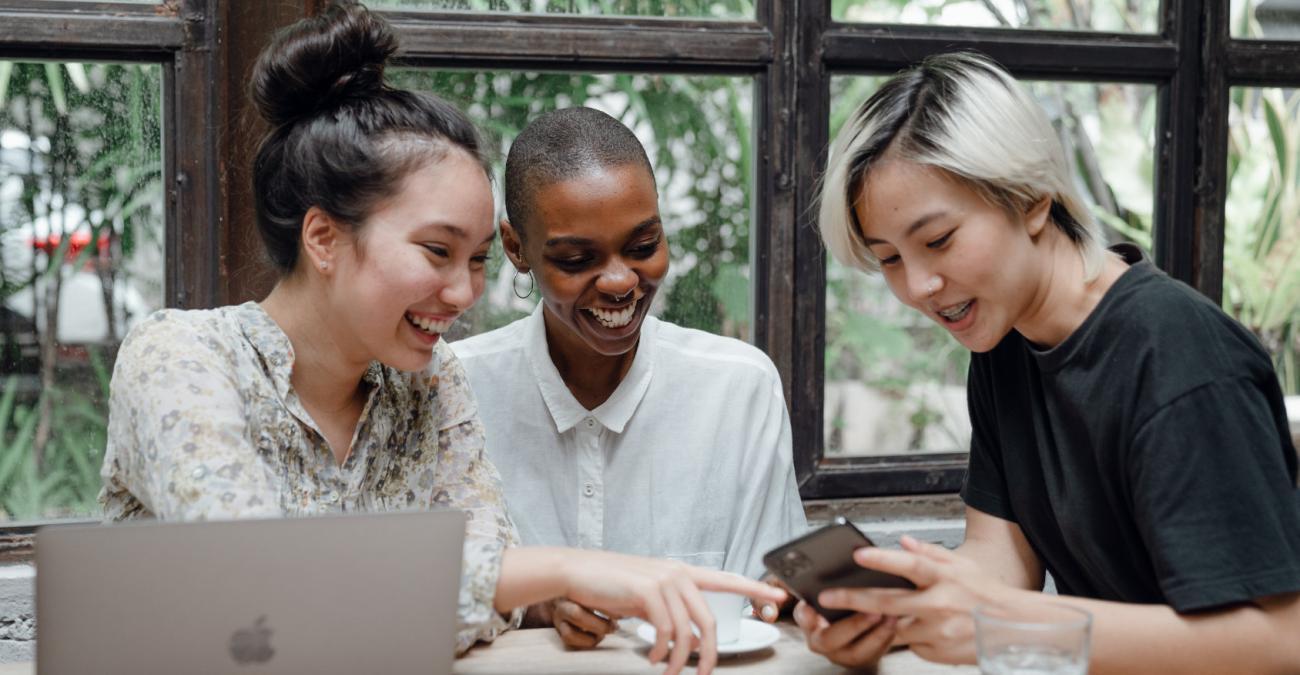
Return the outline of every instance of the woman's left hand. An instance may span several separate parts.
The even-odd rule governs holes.
[[[975,562],[940,546],[921,542],[906,535],[901,540],[902,550],[889,550],[872,547],[858,549],[853,557],[860,566],[908,578],[917,586],[916,590],[872,588],[826,590],[819,595],[819,602],[827,608],[852,610],[865,614],[900,617],[895,627],[897,642],[909,644],[912,650],[926,660],[944,663],[974,663],[976,659],[972,610],[979,604],[998,604],[1014,591],[981,571]]]

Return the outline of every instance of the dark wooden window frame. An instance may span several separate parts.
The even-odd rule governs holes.
[[[220,54],[215,50],[217,23],[210,20],[220,0],[178,0],[155,6],[49,0],[29,0],[0,8],[0,59],[45,61],[64,60],[124,62],[156,64],[162,69],[163,169],[165,192],[165,298],[169,307],[207,307],[217,304],[220,294],[217,264],[221,258],[220,241],[224,221],[217,121],[222,117],[223,92],[209,85],[221,69]],[[31,554],[31,535],[44,521],[0,526],[0,562],[28,559]]]
[[[825,459],[822,427],[825,259],[813,219],[816,181],[825,162],[831,76],[842,74],[893,72],[933,53],[970,48],[989,54],[1021,78],[1154,84],[1158,93],[1154,227],[1157,265],[1217,301],[1222,292],[1228,100],[1231,86],[1300,86],[1300,42],[1231,39],[1228,34],[1229,0],[1164,0],[1156,35],[839,23],[830,19],[830,0],[758,0],[755,18],[739,21],[439,12],[386,12],[400,33],[405,64],[422,67],[603,72],[645,72],[750,76],[755,84],[752,248],[755,342],[772,357],[783,377],[794,430],[796,470],[803,497],[817,499],[954,492],[966,466],[964,454]],[[207,307],[259,297],[270,280],[250,273],[256,242],[240,167],[247,155],[246,135],[229,132],[242,127],[243,77],[270,30],[311,12],[324,0],[292,0],[239,7],[228,0],[169,0],[157,5],[51,0],[19,0],[0,10],[0,58],[109,60],[158,63],[164,72],[164,170],[167,177],[167,301],[170,306]]]
[[[163,172],[166,197],[165,214],[166,268],[165,295],[169,307],[207,307],[216,303],[219,296],[219,242],[223,221],[222,189],[218,150],[217,120],[221,118],[224,93],[210,85],[222,67],[214,47],[218,23],[210,20],[221,0],[173,0],[161,5],[123,4],[53,0],[19,0],[0,10],[0,59],[114,61],[158,64],[162,70]]]
[[[1137,83],[1155,86],[1158,94],[1154,228],[1157,265],[1216,300],[1221,296],[1228,90],[1232,85],[1300,83],[1300,42],[1230,40],[1227,31],[1230,0],[1166,0],[1158,10],[1158,33],[1142,34],[836,23],[830,19],[830,0],[760,0],[754,21],[672,20],[652,18],[537,16],[412,12],[389,13],[401,30],[408,60],[422,66],[582,71],[624,71],[750,74],[756,85],[753,249],[755,340],[773,358],[784,379],[794,429],[796,469],[803,497],[819,499],[952,492],[959,488],[966,462],[964,454],[831,459],[824,457],[822,423],[825,284],[825,259],[813,219],[816,181],[824,165],[828,133],[830,77],[841,74],[894,72],[932,53],[971,48],[994,57],[1020,78]]]

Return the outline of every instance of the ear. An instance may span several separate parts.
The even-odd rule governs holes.
[[[305,214],[302,226],[302,242],[307,264],[319,271],[326,272],[333,266],[337,250],[347,235],[330,215],[314,205]]]
[[[520,273],[527,273],[530,267],[523,254],[523,243],[518,233],[507,219],[501,219],[500,224],[500,230],[503,248],[507,256],[515,267]]]
[[[1036,238],[1041,234],[1048,221],[1053,199],[1050,197],[1044,197],[1038,202],[1030,206],[1024,217],[1025,226],[1031,238]]]

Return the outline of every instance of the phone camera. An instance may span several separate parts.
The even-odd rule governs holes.
[[[788,578],[793,578],[809,570],[812,565],[810,560],[805,554],[798,550],[791,550],[784,553],[781,559],[782,574]]]

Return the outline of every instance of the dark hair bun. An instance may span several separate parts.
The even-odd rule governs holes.
[[[335,5],[316,17],[299,22],[279,32],[259,57],[254,67],[250,85],[250,95],[260,114],[274,127],[280,127],[334,108],[350,99],[370,97],[384,90],[383,72],[387,59],[397,50],[397,40],[387,22],[361,5],[349,2]]]
[[[441,160],[450,148],[459,148],[478,160],[486,175],[491,174],[474,124],[457,108],[430,94],[399,89],[383,84],[384,63],[397,50],[397,39],[387,22],[352,1],[334,6],[321,15],[302,20],[279,33],[259,57],[248,89],[253,104],[271,125],[261,136],[252,166],[253,197],[259,232],[272,263],[284,274],[300,266],[301,232],[306,212],[316,207],[352,229],[361,228],[377,204],[400,191],[406,174]],[[412,138],[435,142],[405,142]]]

